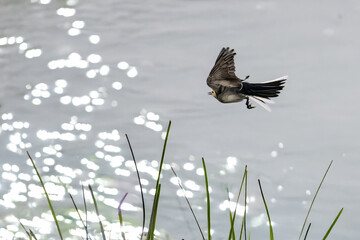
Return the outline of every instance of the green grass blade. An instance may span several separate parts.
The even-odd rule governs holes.
[[[162,171],[162,167],[164,160],[165,153],[168,139],[169,134],[171,126],[171,121],[169,121],[169,122],[166,135],[163,148],[160,164],[159,169],[158,176],[156,184],[156,189],[159,184],[161,172]]]
[[[157,207],[156,205],[158,201],[157,202],[157,197],[159,193],[158,194],[159,186],[161,184],[159,184],[156,189],[155,193],[152,207],[151,214],[149,222],[148,231],[147,235],[146,240],[150,240],[151,238],[151,233],[153,228],[155,228],[154,225],[155,225],[154,218],[156,219],[156,211]]]
[[[32,235],[31,239],[34,238],[36,240],[38,239],[36,237],[32,230],[29,230],[30,232],[31,237]]]
[[[244,238],[245,240],[247,235],[246,232],[247,229],[246,224],[246,217],[247,201],[247,170],[245,170],[246,174],[245,175],[245,189],[244,204],[244,209],[243,224],[244,234]]]
[[[95,209],[99,222],[100,228],[102,234],[103,240],[106,240],[105,233],[102,222],[100,218],[100,216],[96,200],[91,185],[88,185],[89,188],[91,193]]]
[[[243,176],[239,189],[237,198],[235,206],[235,208],[232,221],[231,221],[232,223],[230,227],[229,235],[228,240],[230,240],[230,236],[232,231],[234,231],[234,227],[236,214],[237,210],[237,206],[239,202],[242,189],[244,183],[245,177],[247,170],[247,166],[245,166],[245,170]]]
[[[26,229],[24,225],[22,224],[20,220],[19,221],[19,222],[21,226],[26,233],[30,239],[32,238],[30,234]]]
[[[207,220],[208,236],[208,240],[210,240],[212,239],[211,234],[211,221],[210,204],[210,200],[209,187],[207,174],[205,162],[203,157],[202,159],[203,167],[204,171],[205,183],[206,187],[207,205]]]
[[[155,223],[157,211],[158,206],[157,205],[159,201],[158,199],[156,200],[157,197],[159,197],[160,193],[157,191],[160,191],[159,185],[162,168],[163,165],[166,148],[169,134],[171,126],[171,121],[169,121],[169,122],[165,139],[163,149],[160,163],[159,168],[157,180],[155,189],[156,189],[155,195],[154,198],[152,210],[150,219],[149,228],[148,228],[150,233],[151,229],[155,229]],[[150,235],[148,232],[147,240],[148,238],[149,240]]]
[[[154,239],[155,235],[155,230],[157,215],[158,209],[158,205],[160,197],[161,189],[161,184],[159,184],[158,187],[158,193],[156,197],[156,205],[155,205],[156,207],[154,212],[154,216],[153,220],[154,222],[152,232],[152,240]]]
[[[152,211],[150,221],[149,229],[147,237],[147,240],[152,240],[154,239],[154,235],[156,223],[157,212],[158,208],[159,198],[160,198],[161,184],[159,184],[156,190],[156,191],[154,199]]]
[[[308,211],[305,219],[300,233],[299,240],[300,240],[304,229],[309,215],[311,211],[312,207],[314,203],[318,193],[321,187],[328,172],[333,162],[334,161],[331,161],[321,181],[312,201],[310,207]]]
[[[270,240],[274,240],[273,230],[271,222],[270,216],[267,205],[265,199],[261,185],[259,178],[258,181],[262,197],[263,201],[266,211],[269,223],[270,235]]]
[[[30,155],[28,151],[27,150],[27,154],[32,163],[33,166],[36,172],[46,196],[50,209],[56,225],[57,227],[58,232],[61,240],[63,239],[59,224],[53,207],[48,194],[46,190],[43,182],[39,172],[36,166],[34,161]]]
[[[121,207],[125,199],[128,194],[127,192],[120,201],[118,207],[118,214],[120,226],[120,229],[123,240],[126,240],[124,231],[122,230],[123,226],[123,219],[122,214]]]
[[[244,208],[244,212],[242,220],[240,232],[239,236],[239,240],[243,239],[242,238],[242,235],[244,234],[242,234],[244,230],[245,215],[246,208],[245,210]]]
[[[304,240],[306,240],[308,234],[311,226],[311,223],[309,223],[307,230],[305,234]]]
[[[246,208],[245,206],[243,216],[242,218],[240,232],[239,236],[239,240],[243,239],[242,238],[242,234],[244,231],[245,222],[246,212]],[[247,166],[245,166],[245,172],[244,170],[243,180],[241,181],[241,185],[239,191],[238,200],[237,198],[236,205],[237,205],[240,199],[240,194],[242,190],[243,183],[245,182],[245,178],[247,178]],[[247,193],[247,189],[245,192],[245,198],[246,200]],[[246,240],[246,238],[244,239]]]
[[[234,228],[234,224],[235,216],[233,219],[232,213],[229,205],[229,211],[230,225],[230,230],[228,240],[235,240],[236,238]],[[229,204],[230,204],[230,193],[228,188],[226,188],[228,199]],[[236,211],[237,207],[235,207],[234,214],[236,214]]]
[[[76,211],[78,215],[80,220],[82,223],[85,229],[86,227],[86,226],[81,216],[78,208],[74,200],[72,195],[69,193],[69,195],[71,199]]]
[[[338,219],[342,213],[342,212],[344,208],[343,207],[337,215],[330,227],[327,232],[323,238],[323,240],[325,240],[328,236],[330,233],[332,229],[336,223]]]
[[[140,188],[142,203],[142,214],[143,212],[142,220],[142,230],[140,240],[142,240],[144,232],[145,224],[145,218],[146,220],[145,211],[145,202],[144,198],[143,189],[140,176],[138,169],[137,164],[132,147],[129,139],[127,134],[125,134],[129,147],[131,152],[135,167],[139,184]]]
[[[244,232],[245,234],[244,235],[246,236],[245,230],[246,224],[246,204],[245,206],[242,220],[241,227],[239,236],[239,240],[243,239],[242,238],[242,233]],[[244,183],[246,178],[246,185],[247,183],[247,166],[245,166],[245,169],[243,179],[243,181]],[[247,194],[247,186],[245,189],[245,200],[246,202]],[[246,240],[246,238],[244,239]]]
[[[192,214],[194,218],[198,228],[201,234],[203,240],[205,240],[205,238],[202,230],[201,229],[200,225],[197,218],[191,205],[189,200],[186,195],[186,193],[181,183],[179,178],[176,173],[174,169],[171,166],[171,169],[173,173],[178,180],[178,184],[183,193],[189,207]]]
[[[88,225],[88,214],[86,201],[85,196],[85,191],[84,186],[85,185],[81,184],[82,188],[82,193],[84,205],[85,215],[85,226],[86,236],[86,240],[90,239],[89,238]]]

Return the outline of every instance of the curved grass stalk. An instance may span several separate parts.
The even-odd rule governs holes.
[[[202,159],[203,167],[205,180],[207,201],[207,220],[208,236],[208,240],[210,240],[212,239],[211,232],[211,219],[210,206],[210,202],[209,187],[207,174],[205,162],[203,157]]]
[[[269,223],[270,235],[270,240],[274,240],[274,237],[272,225],[269,212],[265,199],[262,189],[260,181],[260,179],[258,179],[258,181],[262,197],[263,201],[266,211]]]
[[[312,207],[314,203],[320,189],[330,168],[333,162],[334,161],[331,161],[321,181],[318,188],[310,205],[310,207],[308,211],[305,219],[300,233],[299,240],[300,240],[304,229],[309,215],[312,209]]]
[[[189,208],[194,218],[198,228],[201,234],[203,240],[205,240],[205,239],[204,235],[197,218],[191,205],[189,200],[186,195],[186,193],[181,183],[179,178],[176,173],[174,169],[171,166],[171,169],[173,173],[177,179],[178,180],[178,184],[183,193],[186,200]],[[231,212],[230,213],[231,215]]]
[[[245,177],[247,174],[247,166],[245,166],[245,169],[242,179],[239,189],[236,203],[235,208],[232,219],[231,220],[231,224],[229,233],[228,240],[230,240],[232,232],[234,231],[234,227],[236,214],[237,210],[237,206],[240,199],[240,196],[242,189],[244,183]],[[241,239],[242,230],[241,229],[240,238]],[[231,214],[231,211],[230,212]]]
[[[36,166],[34,161],[30,155],[28,151],[27,150],[27,154],[32,163],[33,166],[39,179],[46,196],[51,212],[57,228],[59,235],[61,240],[63,240],[62,234],[60,228],[55,212],[50,199],[43,182],[39,172]]]
[[[131,152],[135,167],[139,184],[140,188],[142,203],[142,214],[143,212],[142,221],[142,230],[140,238],[140,240],[142,240],[144,234],[145,220],[146,219],[145,214],[145,202],[144,198],[143,189],[141,182],[141,180],[138,169],[136,161],[131,144],[127,134],[125,134],[129,147]]]
[[[91,185],[88,185],[89,189],[91,193],[92,198],[94,203],[95,210],[99,221],[100,228],[102,235],[103,240],[106,240],[104,228],[102,222],[100,218],[100,216],[96,200]]]
[[[161,173],[164,160],[167,143],[171,125],[171,121],[169,121],[169,122],[164,143],[159,169],[156,185],[156,190],[153,203],[152,209],[149,226],[149,230],[147,238],[147,240],[155,238],[154,237],[153,233],[155,229],[156,220],[156,216],[158,207],[159,198],[160,194],[160,190],[161,188],[159,183],[160,181]]]

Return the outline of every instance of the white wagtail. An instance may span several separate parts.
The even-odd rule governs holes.
[[[270,107],[265,103],[275,103],[270,98],[277,97],[284,86],[287,76],[282,77],[271,81],[259,83],[249,83],[244,81],[250,77],[246,75],[245,79],[238,78],[235,74],[235,70],[234,59],[235,53],[234,49],[223,48],[219,54],[211,71],[207,80],[207,85],[213,89],[209,94],[215,97],[219,101],[223,103],[228,103],[239,102],[246,99],[246,105],[249,110],[255,107],[251,105],[251,101],[255,102],[269,111],[271,111]]]

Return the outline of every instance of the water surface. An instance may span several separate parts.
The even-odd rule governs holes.
[[[360,20],[360,5],[355,1],[304,1],[300,4],[286,1],[151,1],[79,1],[32,0],[28,1],[2,1],[0,11],[0,172],[0,235],[5,239],[25,237],[17,220],[42,235],[41,239],[58,238],[45,200],[26,154],[27,149],[34,158],[51,194],[66,237],[85,237],[67,193],[72,193],[82,207],[81,184],[93,184],[105,222],[114,239],[118,239],[117,203],[125,193],[129,193],[124,206],[124,219],[136,226],[141,226],[141,201],[134,168],[124,134],[129,135],[137,158],[146,193],[147,209],[150,209],[158,162],[168,121],[173,120],[165,162],[174,166],[187,191],[204,230],[206,226],[205,195],[201,158],[206,160],[211,188],[213,239],[222,239],[227,236],[228,216],[226,186],[235,196],[246,164],[249,171],[248,228],[253,239],[268,238],[267,221],[256,179],[261,179],[269,207],[277,239],[297,239],[307,210],[323,174],[330,161],[334,163],[310,215],[312,226],[309,237],[315,239],[321,238],[342,206],[346,209],[331,234],[331,239],[353,239],[359,234],[357,217],[360,213],[359,200],[359,132],[360,108],[357,91],[359,87],[360,36],[356,25]],[[238,77],[251,76],[248,81],[261,82],[289,74],[285,89],[269,113],[259,107],[248,111],[243,103],[223,105],[207,94],[206,78],[221,48],[228,46],[237,50],[235,60]],[[200,235],[170,170],[166,167],[162,180],[163,186],[157,224],[158,229],[175,239],[199,239]],[[100,237],[96,215],[90,215],[92,232]]]

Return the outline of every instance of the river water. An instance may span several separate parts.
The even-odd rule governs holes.
[[[141,200],[135,171],[125,134],[129,136],[136,156],[145,193],[147,216],[149,217],[157,171],[168,121],[172,122],[165,159],[157,226],[162,239],[201,239],[200,234],[169,166],[173,166],[180,178],[202,227],[206,229],[206,194],[201,159],[205,157],[211,190],[213,239],[225,239],[229,231],[227,186],[234,202],[246,164],[248,169],[248,194],[247,227],[252,239],[267,239],[270,234],[257,180],[261,180],[273,224],[276,239],[297,239],[313,196],[330,161],[334,161],[309,217],[312,224],[308,239],[322,238],[340,209],[345,209],[328,239],[356,239],[359,235],[360,161],[360,104],[357,97],[360,86],[360,33],[357,26],[360,21],[360,4],[356,1],[259,1],[159,1],[32,0],[20,1],[1,0],[0,19],[0,239],[9,239],[26,237],[18,221],[37,234],[38,239],[59,239],[36,175],[26,154],[26,149],[32,155],[45,181],[66,239],[80,239],[86,237],[67,193],[72,193],[79,208],[83,209],[81,184],[93,186],[107,233],[111,239],[119,239],[117,205],[124,194],[128,192],[123,211],[128,239],[135,239],[141,227]],[[259,107],[248,111],[244,103],[222,104],[207,94],[206,78],[221,48],[228,46],[236,50],[235,63],[238,77],[250,76],[248,81],[261,82],[288,75],[289,79],[270,113]],[[87,188],[90,229],[93,239],[102,239]],[[243,209],[243,200],[238,211],[241,220]]]

